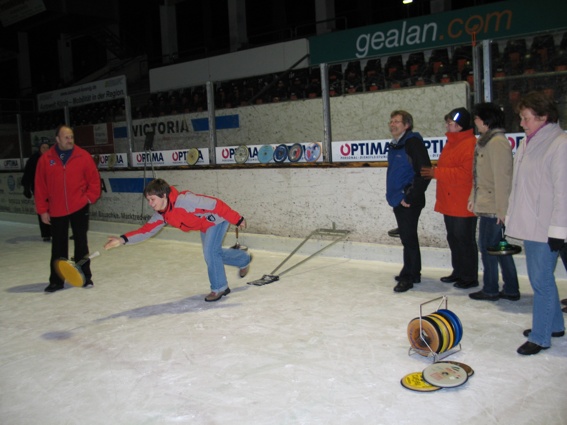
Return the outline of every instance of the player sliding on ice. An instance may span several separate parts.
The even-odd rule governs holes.
[[[150,206],[155,212],[147,223],[138,229],[119,236],[110,236],[104,246],[107,250],[121,245],[139,243],[153,236],[167,224],[186,232],[193,230],[200,230],[204,257],[208,270],[209,279],[211,287],[211,293],[204,298],[208,302],[216,301],[230,293],[224,267],[225,264],[238,267],[241,279],[247,275],[252,257],[248,252],[242,250],[222,248],[223,240],[230,224],[235,225],[243,230],[246,226],[246,221],[240,214],[233,210],[225,203],[219,199],[186,191],[180,192],[162,179],[155,179],[148,184],[144,190],[144,195]]]

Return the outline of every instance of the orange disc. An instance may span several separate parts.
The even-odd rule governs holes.
[[[432,351],[437,353],[440,347],[440,339],[438,327],[434,324],[422,318],[417,317],[411,320],[408,326],[407,332],[409,341],[412,348],[416,349],[419,354],[426,356]]]

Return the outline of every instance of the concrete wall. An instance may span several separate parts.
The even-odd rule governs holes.
[[[268,168],[213,170],[157,170],[155,175],[180,188],[221,198],[248,219],[248,232],[267,235],[302,238],[317,228],[330,228],[334,222],[338,228],[352,231],[349,240],[367,243],[399,243],[386,235],[388,230],[396,226],[393,213],[385,200],[385,180],[386,168],[374,167],[359,168],[288,167],[284,168]],[[142,178],[142,170],[121,172],[102,172],[106,190],[101,199],[92,209],[92,218],[101,220],[137,222],[135,218],[152,213],[145,205],[141,194],[113,193],[110,179],[115,177],[126,178]],[[435,196],[435,184],[433,183],[427,193],[428,203],[421,222],[422,243],[429,246],[441,247],[446,245],[444,226],[441,215],[432,212]]]
[[[339,229],[351,230],[350,241],[369,243],[398,244],[398,240],[387,236],[387,230],[396,227],[395,218],[385,199],[385,180],[386,168],[378,167],[351,168],[301,167],[281,168],[156,170],[156,176],[164,179],[178,188],[221,198],[247,218],[249,233],[287,237],[303,238],[316,228],[330,228],[334,222]],[[104,189],[102,197],[91,209],[91,215],[94,220],[131,223],[138,223],[152,213],[140,193],[112,192],[112,179],[142,179],[144,170],[132,171],[103,171],[101,175]],[[444,224],[441,215],[432,211],[435,200],[435,182],[432,182],[427,192],[427,206],[422,215],[420,230],[422,242],[426,246],[446,247]],[[18,185],[11,194],[4,191],[2,211],[14,213],[34,214],[34,202],[23,197],[23,189]],[[4,174],[0,175],[0,187],[5,187],[6,178],[11,177],[14,182],[19,182],[22,173]],[[151,177],[152,173],[148,170],[146,176]]]
[[[449,84],[362,93],[330,98],[331,128],[332,141],[378,140],[391,138],[387,124],[391,110],[404,109],[410,112],[414,118],[414,128],[425,137],[439,137],[445,134],[444,116],[453,108],[469,105],[469,85],[463,82]],[[217,146],[253,145],[324,141],[323,100],[318,98],[217,110],[216,116],[238,115],[239,128],[216,131]],[[209,132],[191,131],[190,119],[207,118],[208,112],[202,112],[159,118],[179,124],[184,121],[189,131],[181,134],[156,135],[153,150],[166,150],[193,147],[209,147]],[[142,150],[145,137],[141,130],[133,131],[133,150]],[[127,140],[115,142],[115,152],[128,152]],[[154,123],[155,117],[134,121],[133,126]]]
[[[251,233],[286,237],[303,238],[316,228],[326,228],[335,223],[338,228],[352,231],[349,240],[362,243],[395,244],[399,242],[387,236],[387,230],[396,226],[393,214],[385,199],[386,168],[378,166],[364,166],[348,164],[342,167],[276,165],[270,167],[200,168],[173,170],[156,169],[157,176],[180,188],[219,197],[247,217]],[[426,137],[444,135],[444,115],[453,108],[467,104],[469,91],[466,83],[376,92],[332,98],[331,107],[333,140],[341,141],[386,139],[390,137],[387,124],[391,110],[406,109],[414,115],[414,128]],[[218,131],[219,146],[247,144],[284,143],[319,141],[323,139],[323,111],[321,98],[303,101],[231,109],[230,113],[240,115],[240,128]],[[111,178],[138,179],[143,177],[143,170],[131,171],[105,171],[101,173],[104,190],[103,197],[92,209],[93,218],[106,221],[138,223],[142,216],[149,214],[140,193],[113,192]],[[0,174],[0,212],[33,213],[33,203],[20,196],[23,190],[19,185],[22,173]],[[434,247],[446,247],[444,224],[440,215],[432,211],[435,199],[435,181],[427,191],[427,205],[421,219],[421,238],[424,245]],[[180,147],[167,145],[165,140],[153,150]],[[151,170],[147,170],[147,178],[152,176]]]

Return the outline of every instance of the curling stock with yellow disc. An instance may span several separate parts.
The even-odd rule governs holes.
[[[86,281],[86,279],[82,271],[81,266],[91,259],[92,259],[100,255],[100,251],[97,251],[76,263],[63,258],[54,261],[54,266],[55,270],[60,278],[71,285],[76,287],[83,286]]]

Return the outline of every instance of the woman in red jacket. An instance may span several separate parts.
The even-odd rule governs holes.
[[[111,236],[103,248],[108,249],[122,245],[139,243],[155,235],[166,225],[170,225],[185,232],[200,231],[204,257],[207,266],[211,289],[211,293],[204,298],[208,302],[216,301],[231,292],[227,281],[224,264],[238,267],[241,279],[247,275],[252,256],[244,250],[222,248],[222,242],[230,223],[244,229],[247,223],[244,218],[225,203],[219,199],[186,191],[179,191],[162,179],[155,179],[146,186],[144,194],[151,208],[155,211],[149,221],[140,228],[117,237]]]
[[[447,132],[447,141],[443,148],[436,167],[423,168],[421,173],[423,177],[437,179],[435,211],[444,215],[444,220],[447,232],[447,239],[451,253],[451,261],[453,270],[450,275],[441,278],[441,282],[454,283],[455,288],[466,289],[478,286],[478,260],[476,236],[477,217],[467,209],[468,199],[471,191],[473,178],[472,173],[473,158],[476,140],[472,127],[470,113],[464,108],[456,108],[445,116]]]

